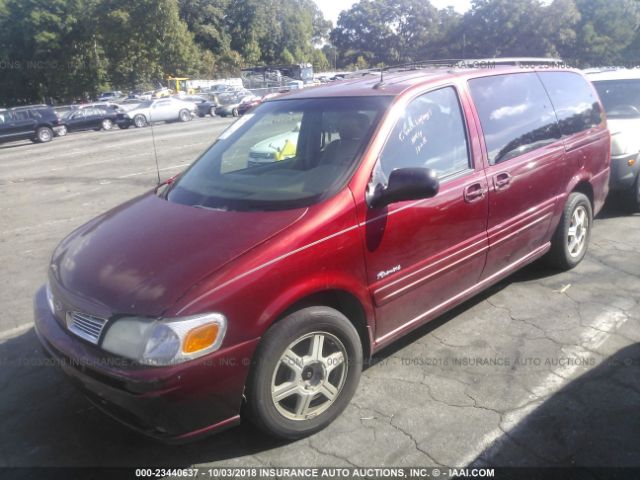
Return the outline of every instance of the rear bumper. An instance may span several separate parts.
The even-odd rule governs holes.
[[[132,119],[127,117],[122,117],[124,118],[117,118],[115,119],[115,123],[119,126],[129,126],[133,125],[133,123]]]
[[[636,153],[611,157],[610,190],[615,191],[626,190],[632,188],[637,177],[640,171],[640,156]],[[628,165],[631,161],[632,165]]]
[[[54,359],[71,380],[97,407],[126,425],[146,435],[169,442],[187,441],[231,427],[238,424],[242,395],[251,357],[258,342],[256,339],[233,346],[193,361],[168,367],[144,367],[110,356],[97,347],[67,332],[50,312],[43,287],[34,298],[35,330],[46,354]]]

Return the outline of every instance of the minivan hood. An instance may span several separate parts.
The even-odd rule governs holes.
[[[131,314],[149,316],[160,316],[169,308],[190,288],[229,262],[290,226],[303,216],[307,209],[260,212],[236,212],[207,210],[169,202],[150,193],[122,205],[98,217],[76,230],[59,245],[52,258],[51,273],[61,288],[115,314]]]

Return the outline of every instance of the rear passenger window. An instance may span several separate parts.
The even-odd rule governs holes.
[[[500,163],[553,142],[561,137],[554,110],[541,82],[535,73],[521,73],[478,78],[469,81],[471,93],[479,115],[487,149],[490,164]]]
[[[13,114],[14,120],[18,121],[29,120],[29,115],[28,111],[24,110],[17,110],[19,111],[14,111]]]
[[[591,128],[602,123],[602,114],[600,105],[586,79],[575,73],[567,72],[544,72],[539,74],[542,81],[550,97],[558,118],[562,135],[571,135]]]
[[[394,129],[381,154],[379,168],[387,180],[394,168],[419,167],[434,169],[440,178],[448,176],[470,168],[466,131],[460,105],[454,88],[447,87],[424,94],[413,100],[407,107]]]

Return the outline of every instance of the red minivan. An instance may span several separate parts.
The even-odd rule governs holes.
[[[491,69],[414,69],[334,83],[268,100],[230,126],[196,162],[180,176],[90,221],[63,240],[52,255],[48,283],[35,296],[35,327],[44,348],[97,406],[129,426],[159,439],[185,440],[233,426],[244,416],[272,435],[291,439],[317,432],[338,416],[354,395],[363,366],[375,352],[541,256],[560,269],[574,268],[585,256],[594,215],[600,210],[607,195],[611,140],[597,93],[579,72],[567,69],[498,67]],[[260,162],[252,162],[250,155],[261,155]]]

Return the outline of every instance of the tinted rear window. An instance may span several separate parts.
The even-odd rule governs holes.
[[[570,72],[543,72],[539,74],[556,111],[562,135],[570,135],[584,131],[600,124],[602,120],[600,104],[587,80],[578,74]]]
[[[493,164],[502,162],[553,142],[561,137],[554,110],[541,82],[535,73],[520,73],[478,78],[469,81],[471,93],[480,118],[490,163]]]

